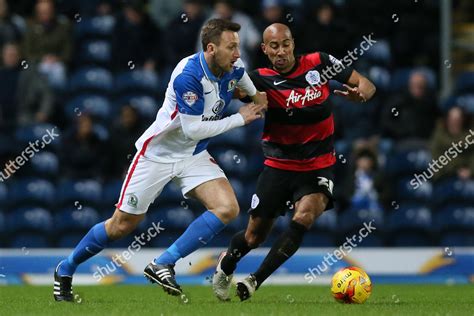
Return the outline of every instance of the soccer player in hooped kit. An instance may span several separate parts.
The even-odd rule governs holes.
[[[94,226],[82,239],[71,254],[57,265],[54,275],[54,297],[56,301],[73,301],[72,278],[78,265],[101,251],[111,241],[126,236],[136,228],[140,221],[144,218],[149,206],[159,195],[167,183],[172,180],[179,185],[185,197],[191,196],[199,200],[208,210],[193,221],[182,235],[160,256],[151,261],[144,270],[145,277],[159,285],[170,295],[178,295],[183,292],[175,280],[174,265],[177,260],[186,256],[208,242],[239,214],[239,208],[235,194],[224,173],[206,150],[210,138],[234,128],[242,126],[262,117],[262,112],[266,110],[267,100],[265,93],[258,92],[246,72],[240,59],[239,36],[240,25],[220,19],[212,19],[206,23],[201,31],[203,50],[180,61],[173,71],[166,93],[163,105],[158,113],[155,121],[136,142],[137,152],[125,178],[115,211],[111,218]],[[231,100],[236,86],[252,97],[253,102],[240,108],[239,113],[223,118],[222,113]]]
[[[258,89],[267,93],[268,105],[262,141],[263,151],[266,159],[264,169],[258,178],[256,192],[252,197],[249,222],[246,229],[234,235],[226,252],[221,254],[213,279],[213,292],[221,300],[229,300],[232,277],[238,262],[252,249],[256,248],[265,240],[273,225],[275,218],[284,214],[288,200],[295,204],[295,212],[288,228],[275,242],[258,270],[237,284],[237,294],[242,301],[248,299],[269,276],[298,250],[305,234],[314,222],[325,210],[333,208],[333,174],[332,167],[336,161],[333,146],[334,123],[331,105],[326,101],[330,93],[329,86],[329,79],[334,79],[344,84],[345,90],[337,90],[333,92],[352,101],[365,102],[374,96],[376,88],[368,79],[330,55],[321,52],[317,52],[294,57],[294,41],[290,30],[286,25],[275,23],[266,28],[263,34],[262,49],[273,65],[269,68],[259,68],[248,74]],[[328,71],[334,77],[326,78]]]

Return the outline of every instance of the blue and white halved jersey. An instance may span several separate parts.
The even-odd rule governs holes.
[[[211,72],[204,57],[204,53],[200,52],[185,58],[179,62],[173,71],[167,88],[163,105],[159,111],[154,122],[135,143],[137,150],[147,158],[156,162],[170,163],[178,161],[199,153],[205,150],[209,142],[209,138],[232,128],[244,125],[244,120],[239,113],[223,119],[221,117],[226,107],[231,101],[235,87],[239,87],[249,95],[255,95],[256,89],[248,76],[240,59],[235,63],[231,71],[223,74],[220,78],[216,78]],[[190,134],[187,128],[191,123],[199,120],[201,133]],[[212,124],[212,130],[207,130]],[[200,139],[199,135],[205,135]]]

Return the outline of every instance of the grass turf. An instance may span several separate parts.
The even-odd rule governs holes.
[[[331,297],[328,286],[263,286],[249,301],[241,302],[234,296],[231,302],[218,302],[209,286],[184,286],[187,297],[182,300],[166,295],[158,286],[146,285],[75,286],[74,290],[80,303],[55,302],[52,297],[52,285],[50,286],[0,286],[0,315],[174,315],[219,315],[223,316],[238,315],[326,315],[432,315],[474,315],[474,285],[375,285],[371,297],[364,305],[347,305],[338,303]]]

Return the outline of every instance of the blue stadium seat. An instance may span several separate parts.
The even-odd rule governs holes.
[[[243,182],[240,179],[233,177],[228,179],[234,191],[238,201],[242,209],[246,209],[250,206],[251,196],[251,194],[249,197],[249,193]]]
[[[132,96],[128,96],[121,99],[123,104],[129,103],[133,107],[138,111],[140,115],[146,119],[153,119],[156,117],[157,113],[161,106],[161,103],[157,101],[154,97],[146,95],[134,95]]]
[[[369,59],[371,61],[382,65],[389,66],[390,66],[392,58],[391,55],[390,45],[389,41],[388,41],[384,39],[379,39],[371,48],[365,52],[365,56],[364,57]]]
[[[16,145],[23,147],[28,146],[30,141],[34,143],[38,140],[39,147],[35,147],[41,149],[44,136],[44,141],[51,141],[50,143],[43,145],[49,149],[54,149],[60,144],[59,137],[54,136],[62,133],[58,128],[51,124],[43,123],[37,123],[39,124],[34,124],[17,128],[15,132],[15,140],[19,143]],[[51,140],[51,137],[55,137],[52,141]],[[53,135],[47,137],[44,135]],[[22,148],[22,150],[26,148]]]
[[[474,89],[474,72],[470,71],[466,71],[459,74],[456,80],[455,89],[456,93],[460,94],[461,93],[468,93],[473,91]]]
[[[179,231],[184,231],[194,219],[195,217],[191,209],[183,207],[177,206],[179,207],[167,207],[161,208],[158,213],[150,214],[149,223],[154,222],[158,222],[161,218],[163,221],[161,225],[167,229]]]
[[[412,70],[411,68],[400,68],[402,69],[397,69],[392,73],[390,86],[391,86],[392,91],[399,91],[407,89],[408,85],[409,77]]]
[[[95,180],[90,179],[88,180],[66,180],[62,181],[58,187],[58,193],[57,200],[63,205],[73,205],[77,201],[82,205],[96,205],[100,204],[102,196],[102,188],[101,183]]]
[[[54,153],[50,152],[43,151],[35,154],[31,159],[31,163],[29,164],[30,170],[33,176],[38,176],[43,177],[54,178],[58,175],[59,169],[59,162],[58,158]]]
[[[123,180],[121,179],[118,179],[110,181],[104,185],[103,190],[102,203],[104,207],[112,207],[119,199],[123,182]]]
[[[115,82],[115,94],[123,95],[131,92],[136,93],[153,94],[157,93],[158,89],[158,77],[156,73],[152,71],[144,70],[135,70],[131,71],[123,72],[116,77]]]
[[[440,242],[440,246],[447,247],[473,247],[474,245],[474,233],[472,232],[463,232],[451,231],[449,232],[445,232],[441,234]]]
[[[433,190],[431,182],[424,182],[415,189],[410,183],[413,178],[404,178],[399,180],[397,186],[396,190],[396,194],[398,201],[412,201],[422,203],[427,203],[431,200],[432,196],[432,190]]]
[[[383,229],[384,223],[383,212],[378,210],[368,210],[364,209],[352,210],[351,209],[344,212],[338,216],[338,220],[339,226],[342,231],[351,232],[361,229],[364,225],[364,223],[368,223],[373,220],[372,226],[376,226],[379,231]]]
[[[332,234],[327,232],[315,231],[310,231],[305,235],[302,243],[301,246],[306,247],[333,247],[337,246],[335,235]]]
[[[433,231],[431,211],[427,208],[422,206],[408,205],[404,205],[399,208],[388,215],[387,224],[387,229],[390,233],[389,241],[392,245],[404,247],[407,246],[428,246],[432,245],[432,241],[431,234]]]
[[[228,131],[213,138],[212,139],[210,144],[214,147],[219,147],[217,146],[226,147],[231,146],[240,149],[244,149],[248,144],[248,139],[249,139],[246,135],[246,128],[236,128]]]
[[[472,93],[470,94],[466,94],[460,95],[456,97],[455,105],[457,105],[461,107],[468,113],[472,115],[473,113],[474,115],[474,94]]]
[[[92,40],[81,43],[79,50],[79,60],[82,65],[87,64],[95,64],[108,65],[111,61],[111,55],[112,57],[111,50],[112,50],[110,41],[100,40]]]
[[[0,182],[0,205],[3,206],[7,205],[9,203],[8,194],[8,188],[6,184],[2,182]]]
[[[439,207],[451,202],[458,204],[472,205],[474,201],[474,180],[465,181],[456,179],[448,179],[439,183],[435,184],[433,194],[433,203]]]
[[[104,125],[100,124],[94,124],[93,127],[93,131],[96,136],[102,141],[104,142],[108,140],[109,138],[109,129],[107,129]]]
[[[8,229],[12,234],[16,234],[16,232],[34,232],[47,234],[50,233],[53,228],[53,220],[52,216],[48,210],[43,208],[37,207],[26,207],[24,208],[15,209],[9,216],[7,220],[8,220]]]
[[[107,94],[111,92],[113,87],[113,78],[111,73],[107,70],[102,68],[94,67],[86,67],[78,70],[72,75],[69,81],[69,91],[74,94],[87,92],[94,93],[98,93]]]
[[[216,160],[221,168],[223,169],[225,173],[232,176],[245,177],[249,174],[248,164],[248,160],[246,156],[242,151],[238,151],[233,149],[220,149],[214,151],[213,156]]]
[[[390,73],[386,68],[378,66],[374,66],[369,69],[368,77],[369,75],[370,80],[374,83],[377,88],[385,91],[389,90],[391,77]]]
[[[8,246],[11,248],[22,248],[25,255],[29,253],[29,248],[46,248],[54,246],[49,243],[48,237],[46,235],[39,233],[17,233],[12,237],[10,242]]]
[[[98,212],[94,209],[86,206],[87,207],[69,207],[64,209],[60,211],[55,215],[54,220],[56,232],[60,233],[67,232],[85,232],[89,230],[94,225],[99,222],[100,217]]]
[[[449,206],[436,213],[435,218],[435,223],[437,228],[441,231],[468,231],[474,233],[474,207],[469,207]]]
[[[6,229],[7,226],[5,213],[0,209],[0,247],[5,247],[7,242],[8,235]]]
[[[65,113],[69,120],[74,120],[79,114],[83,113],[87,113],[97,118],[104,120],[109,120],[111,115],[111,106],[109,101],[107,97],[99,95],[88,94],[84,94],[76,97],[68,102],[65,107]]]
[[[178,206],[189,205],[185,199],[182,194],[181,189],[177,184],[172,181],[170,181],[164,188],[162,192],[156,200],[157,201],[153,204],[156,204],[160,209],[162,205],[167,204],[172,204]]]
[[[326,211],[316,220],[311,229],[313,231],[335,232],[336,232],[338,220],[336,211],[332,210],[333,211]]]
[[[75,35],[78,39],[87,37],[90,38],[104,38],[112,35],[113,30],[116,22],[115,17],[111,16],[98,16],[94,17],[81,17],[80,23],[76,23],[75,28],[74,26]]]
[[[392,154],[387,157],[386,168],[386,173],[393,175],[402,175],[413,176],[413,174],[424,171],[428,168],[428,164],[431,160],[431,155],[428,149],[419,148],[417,149],[396,150]]]
[[[84,233],[78,232],[65,232],[55,238],[55,247],[64,248],[75,248],[80,241],[84,236]]]
[[[51,206],[56,200],[56,191],[55,187],[52,182],[44,179],[34,178],[30,179],[24,179],[18,180],[13,182],[9,189],[9,202],[13,205],[17,206],[26,205],[30,205]]]

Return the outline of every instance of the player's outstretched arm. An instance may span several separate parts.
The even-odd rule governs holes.
[[[365,102],[371,99],[375,93],[376,89],[375,85],[369,80],[364,76],[357,72],[358,71],[353,70],[352,73],[347,82],[344,86],[347,90],[336,90],[333,92],[337,95],[343,96],[352,101],[359,102]]]

